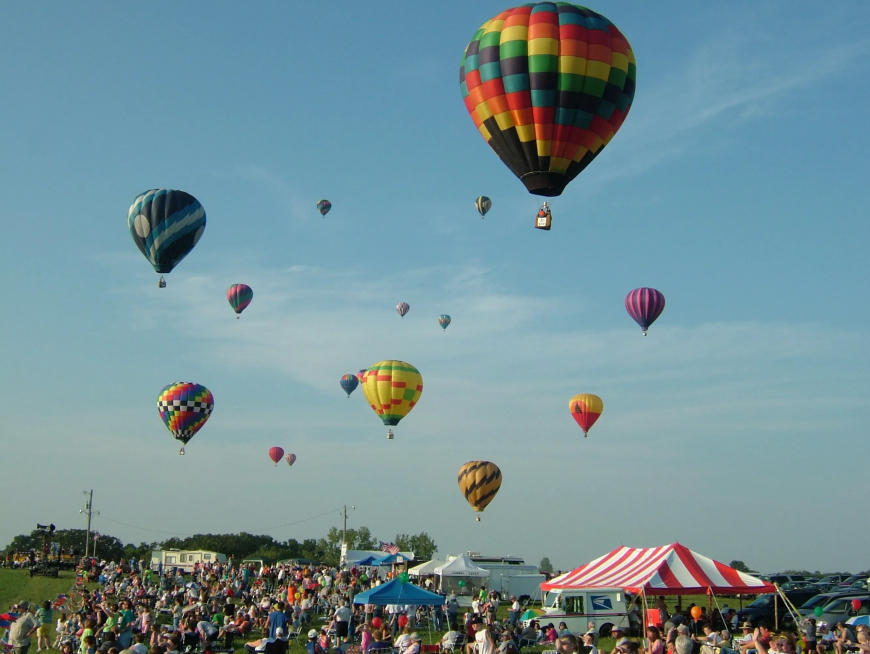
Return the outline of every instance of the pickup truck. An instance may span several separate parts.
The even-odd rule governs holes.
[[[738,612],[738,623],[749,622],[754,628],[760,624],[765,624],[772,629],[777,627],[777,618],[780,627],[795,628],[794,621],[782,598],[772,593],[762,595]],[[794,606],[800,607],[817,593],[813,590],[799,589],[795,590],[785,591],[785,595]]]

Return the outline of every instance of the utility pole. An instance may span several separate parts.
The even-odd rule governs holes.
[[[340,560],[339,565],[343,564],[342,558],[346,557],[347,551],[348,550],[346,537],[347,527],[347,512],[348,508],[346,504],[343,507],[343,525],[342,550],[340,556]],[[355,505],[351,505],[351,510],[355,509]]]
[[[92,508],[93,490],[88,491],[83,491],[84,495],[89,496],[84,509],[79,511],[82,513],[86,513],[87,517],[87,532],[85,546],[85,559],[88,555],[91,529],[91,523],[93,512]]]

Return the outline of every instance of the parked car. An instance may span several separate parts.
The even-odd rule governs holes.
[[[836,590],[816,595],[799,607],[799,613],[804,616],[814,616],[814,610],[817,605],[823,607],[836,599],[847,596],[851,597],[855,595],[850,590]]]
[[[870,595],[848,595],[836,598],[824,606],[822,615],[817,617],[817,626],[825,625],[830,628],[835,626],[840,621],[844,622],[850,618],[859,615],[866,615],[870,614]],[[856,611],[851,604],[857,599],[861,602],[861,606]]]
[[[778,618],[780,627],[794,628],[794,621],[781,597],[777,594],[762,594],[753,602],[738,612],[738,623],[748,622],[754,627],[763,623],[774,629]],[[816,594],[813,590],[800,589],[783,591],[791,603],[799,607]]]
[[[820,584],[838,584],[844,581],[851,576],[847,573],[838,573],[824,576],[817,582]]]
[[[850,586],[854,583],[859,581],[866,582],[866,576],[856,575],[851,575],[838,584],[843,587]]]

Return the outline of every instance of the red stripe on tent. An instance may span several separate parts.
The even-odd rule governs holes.
[[[694,554],[684,546],[677,543],[673,545],[676,554],[697,582],[696,586],[709,588],[713,585],[712,581],[703,570],[695,558]]]

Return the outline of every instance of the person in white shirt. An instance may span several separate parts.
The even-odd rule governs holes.
[[[518,601],[516,596],[510,596],[511,606],[508,612],[509,619],[509,623],[514,626],[516,625],[519,617],[520,609],[520,605]]]
[[[590,648],[587,654],[598,654],[598,650],[595,644],[595,639],[598,633],[593,630],[586,632],[583,636],[584,646]]]
[[[347,637],[350,620],[353,614],[352,610],[347,606],[347,602],[342,599],[339,606],[334,613],[334,617],[336,621],[336,635],[340,643]]]

